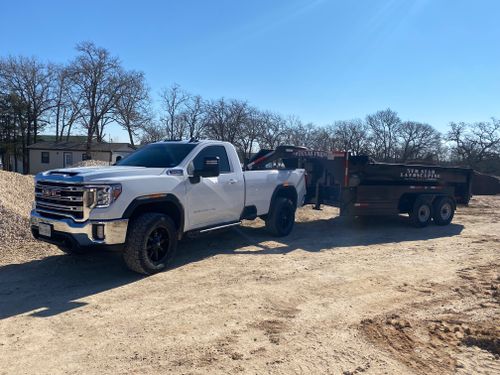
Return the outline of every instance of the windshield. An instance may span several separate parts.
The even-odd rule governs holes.
[[[177,166],[189,153],[196,145],[192,143],[156,143],[145,146],[115,164],[119,166],[137,166],[153,168],[168,168]]]

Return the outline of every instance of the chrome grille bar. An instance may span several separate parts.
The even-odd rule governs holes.
[[[44,197],[41,192],[36,192],[35,194],[36,198],[44,199],[49,200],[59,201],[72,202],[83,202],[83,196],[69,196],[49,197]]]
[[[52,203],[37,201],[37,206],[43,207],[55,210],[69,211],[74,212],[83,212],[83,207],[81,206],[73,206],[61,205]]]
[[[79,192],[83,193],[85,190],[83,186],[70,186],[54,185],[46,183],[40,183],[40,182],[36,184],[36,189],[42,189],[45,187],[56,188],[61,191],[68,192]]]

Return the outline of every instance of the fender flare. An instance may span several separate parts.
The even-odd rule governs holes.
[[[150,194],[142,196],[137,197],[128,205],[123,214],[122,218],[126,219],[130,219],[134,211],[138,208],[145,205],[154,204],[169,203],[174,204],[179,211],[180,215],[179,226],[179,232],[180,234],[184,232],[185,213],[184,208],[182,204],[178,198],[174,195],[169,193],[162,193],[160,194]]]

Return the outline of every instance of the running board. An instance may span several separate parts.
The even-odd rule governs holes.
[[[237,222],[231,223],[213,227],[208,228],[200,230],[199,233],[205,233],[216,230],[227,228],[240,225],[242,223],[239,221]]]

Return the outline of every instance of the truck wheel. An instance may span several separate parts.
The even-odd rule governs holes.
[[[129,228],[123,256],[125,262],[130,269],[136,272],[149,275],[165,270],[168,265],[173,258],[177,247],[177,232],[176,227],[172,220],[167,215],[156,213],[146,213],[133,220]]]
[[[455,207],[454,203],[452,199],[448,197],[442,197],[437,199],[434,203],[434,213],[433,215],[434,223],[441,226],[448,225],[452,220],[454,215]]]
[[[414,204],[410,213],[410,219],[413,225],[417,227],[423,227],[427,226],[430,222],[432,218],[432,206],[427,202],[421,198],[417,198]]]
[[[272,235],[280,237],[288,235],[292,231],[295,220],[295,209],[294,205],[292,201],[286,198],[282,197],[278,197],[270,211],[266,220],[266,228]]]

